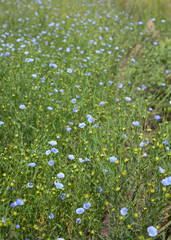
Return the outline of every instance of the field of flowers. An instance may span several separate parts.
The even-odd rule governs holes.
[[[121,11],[115,1],[109,0],[0,0],[0,163],[0,240],[89,240],[146,240],[153,239],[164,240],[169,239],[171,222],[170,187],[171,183],[169,139],[170,126],[169,115],[170,111],[171,49],[171,39],[167,19],[155,16],[147,21],[137,20],[131,14],[132,4],[125,4],[125,10]]]

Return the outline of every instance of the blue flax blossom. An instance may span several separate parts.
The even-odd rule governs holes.
[[[77,208],[76,211],[77,214],[83,214],[84,212],[84,208]]]
[[[57,174],[57,177],[60,178],[64,178],[65,177],[64,173],[61,172]]]
[[[83,209],[89,209],[91,207],[91,203],[89,202],[85,203],[84,203],[83,207],[85,208]]]
[[[145,146],[145,142],[141,142],[139,145],[140,147],[144,147]]]
[[[110,162],[113,163],[117,160],[117,158],[113,156],[111,157],[110,158]]]
[[[67,132],[70,132],[71,130],[71,128],[69,127],[67,127]]]
[[[21,199],[17,199],[15,202],[10,205],[11,207],[23,205],[24,203],[25,202]]]
[[[50,167],[51,166],[54,165],[54,161],[52,160],[51,159],[48,163]]]
[[[2,217],[2,223],[4,223],[8,220],[6,218]]]
[[[162,184],[166,186],[167,186],[171,185],[171,176],[167,177],[161,181]]]
[[[33,167],[37,166],[36,165],[36,163],[29,163],[28,166]]]
[[[74,160],[74,155],[68,155],[68,157],[70,160]]]
[[[68,70],[67,68],[67,73],[72,73],[72,69],[70,67]]]
[[[74,105],[76,103],[76,99],[73,99],[71,100]]]
[[[121,215],[125,216],[126,214],[127,216],[128,209],[125,207],[120,210]]]
[[[50,150],[47,150],[46,153],[47,157],[51,152]]]
[[[84,123],[79,123],[79,127],[82,128],[83,128],[87,125]]]
[[[123,86],[123,84],[121,83],[119,83],[118,88],[120,88],[120,90]]]
[[[54,148],[52,148],[51,151],[56,154],[57,153],[59,152],[58,149]]]
[[[101,106],[103,106],[105,103],[106,102],[102,101],[98,104]]]
[[[163,141],[164,146],[165,145],[168,145],[168,141]]]
[[[25,105],[21,105],[20,104],[19,109],[25,109]]]
[[[79,218],[77,218],[76,221],[76,223],[80,224],[81,223],[81,219]]]
[[[59,182],[56,182],[56,179],[54,183],[57,189],[61,189],[65,186],[61,183]]]
[[[153,237],[157,236],[157,228],[153,227],[155,226],[151,226],[147,228],[147,229],[149,236]]]
[[[4,125],[4,122],[0,121],[0,125]]]
[[[74,107],[73,110],[73,112],[78,112],[78,108],[76,107]]]
[[[163,168],[159,167],[159,171],[160,173],[164,173],[164,172]]]
[[[129,97],[125,97],[125,100],[128,102],[132,101],[131,100],[131,98]]]
[[[138,127],[140,123],[138,122],[140,121],[135,121],[131,123],[133,124],[133,125],[137,127],[137,125]]]
[[[53,146],[57,145],[57,142],[55,141],[50,141],[49,144]]]
[[[66,194],[64,193],[62,193],[61,198],[62,200],[66,199]]]
[[[87,114],[88,121],[91,123],[96,120],[89,114]]]
[[[101,187],[101,185],[98,189],[99,192],[102,192],[103,191]]]
[[[26,185],[30,188],[33,188],[33,184],[34,183],[30,182]]]
[[[57,240],[66,240],[63,238],[57,238]]]
[[[16,227],[16,229],[19,229],[20,227],[21,226],[17,224]]]
[[[155,115],[154,117],[157,122],[160,118],[160,116],[159,115]]]
[[[51,110],[53,110],[53,108],[49,106],[49,107],[46,108],[50,111]]]
[[[49,219],[53,219],[54,218],[54,214],[51,213],[49,216]]]

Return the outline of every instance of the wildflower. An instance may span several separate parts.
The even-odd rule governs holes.
[[[163,20],[160,21],[163,23],[165,23],[167,21],[163,19]]]
[[[73,110],[74,112],[78,112],[78,108],[76,107],[74,107]]]
[[[25,202],[21,199],[17,199],[13,204],[13,206],[17,206],[25,204],[23,203]]]
[[[50,167],[51,166],[54,165],[54,161],[52,160],[51,159],[48,163]]]
[[[103,170],[105,173],[106,175],[108,172],[108,170],[107,169],[103,169]]]
[[[87,116],[89,122],[91,123],[96,120],[89,114]]]
[[[65,177],[64,173],[61,172],[57,174],[57,177],[60,178],[64,178]]]
[[[55,141],[50,141],[49,144],[53,146],[57,145],[57,142]]]
[[[137,125],[138,127],[140,123],[137,121],[132,122],[133,125],[137,127]]]
[[[49,150],[48,150],[46,151],[46,155],[48,155],[52,152]]]
[[[19,108],[21,109],[25,109],[25,105],[20,105]]]
[[[50,150],[54,153],[58,153],[59,151],[57,150],[59,149],[53,148]]]
[[[162,83],[161,86],[163,86],[163,87],[167,85],[164,83]]]
[[[155,47],[158,43],[157,42],[153,42],[153,44]]]
[[[85,161],[81,158],[78,158],[78,161],[81,163]]]
[[[74,105],[76,103],[76,99],[73,99],[71,100]]]
[[[63,238],[57,238],[57,240],[66,240]]]
[[[125,97],[125,100],[128,102],[132,101],[131,100],[131,98],[129,97]]]
[[[30,188],[33,188],[33,183],[31,182],[26,185]]]
[[[37,77],[37,74],[32,74],[32,77],[35,78]]]
[[[171,176],[167,177],[161,181],[162,184],[166,186],[167,186],[171,185]]]
[[[102,192],[103,191],[101,187],[101,185],[98,189],[99,192]]]
[[[79,218],[78,218],[75,220],[77,221],[75,222],[80,224],[81,223],[81,219]]]
[[[116,99],[116,102],[119,102],[119,99]]]
[[[86,157],[85,160],[87,162],[92,161],[90,159]]]
[[[77,208],[76,211],[77,214],[83,214],[84,212],[84,208]]]
[[[145,143],[146,142],[142,142],[138,145],[141,147],[144,147]]]
[[[4,223],[8,220],[6,218],[2,217],[2,223]]]
[[[109,84],[113,84],[113,81],[109,80]]]
[[[136,62],[136,61],[133,57],[131,60],[132,62]]]
[[[68,155],[68,157],[70,160],[74,160],[74,155]]]
[[[165,145],[168,145],[168,141],[163,141],[164,146]]]
[[[56,182],[56,179],[54,183],[57,189],[61,189],[65,186],[61,183],[59,182]]]
[[[164,170],[160,167],[159,166],[159,171],[160,173],[164,173]]]
[[[61,198],[62,200],[66,199],[66,195],[63,193],[62,192]]]
[[[16,227],[18,230],[20,227],[20,225],[17,224]]]
[[[98,104],[102,106],[106,103],[103,101],[102,101]]]
[[[128,209],[125,207],[120,210],[121,215],[125,216],[126,214],[127,216]]]
[[[147,229],[149,236],[153,237],[157,236],[157,228],[156,228],[152,226],[148,227]]]
[[[0,125],[4,125],[4,122],[0,121]]]
[[[89,202],[85,203],[84,203],[83,207],[85,208],[83,209],[89,209],[91,207],[91,203]]]
[[[157,122],[160,118],[160,116],[159,115],[155,115],[154,117]]]
[[[83,128],[87,125],[84,123],[80,123],[79,126],[81,128]]]
[[[54,214],[51,213],[49,216],[49,219],[53,219],[54,218]]]
[[[110,158],[110,162],[113,163],[117,160],[117,158],[113,156],[111,157]]]
[[[49,107],[46,108],[49,110],[53,110],[53,108],[49,106]]]
[[[67,73],[72,73],[72,69],[70,67],[68,70],[67,68]]]
[[[71,128],[69,127],[67,127],[67,132],[70,132],[71,130]]]
[[[118,88],[120,88],[120,90],[123,86],[123,84],[121,83],[119,83]]]
[[[154,108],[149,108],[150,113],[153,109]]]

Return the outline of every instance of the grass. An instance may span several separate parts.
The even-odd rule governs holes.
[[[80,239],[131,239],[165,239],[169,238],[170,216],[170,152],[169,148],[170,116],[170,99],[171,39],[169,31],[169,18],[160,11],[158,5],[149,7],[147,13],[143,15],[147,1],[136,2],[136,9],[144,9],[135,11],[134,4],[126,5],[111,1],[41,1],[23,1],[15,2],[7,0],[1,2],[0,53],[0,136],[1,140],[0,151],[0,229],[0,240],[27,239],[33,240]],[[150,12],[156,18],[149,27]],[[154,227],[152,233],[147,232],[150,226]]]

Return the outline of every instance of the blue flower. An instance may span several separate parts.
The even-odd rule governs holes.
[[[87,116],[89,122],[91,123],[96,120],[89,114]]]
[[[163,87],[167,85],[164,83],[162,83],[161,86],[163,86]]]
[[[131,98],[129,97],[125,97],[125,100],[128,102],[132,101],[131,100]]]
[[[74,155],[68,155],[68,157],[70,160],[74,160]]]
[[[78,108],[76,107],[74,107],[73,110],[74,112],[78,112]]]
[[[54,165],[54,161],[52,160],[51,159],[48,163],[50,167],[51,166]]]
[[[164,146],[165,145],[168,145],[168,141],[163,141]]]
[[[6,218],[2,217],[2,223],[4,223],[8,220]]]
[[[91,207],[91,203],[89,202],[85,203],[84,203],[83,207],[85,208],[83,209],[89,209]]]
[[[157,236],[157,230],[158,232],[157,228],[156,228],[152,226],[148,227],[147,229],[149,236],[153,237]]]
[[[145,143],[146,142],[142,142],[138,145],[141,147],[144,147]]]
[[[21,199],[17,199],[13,204],[15,206],[23,205],[24,203],[25,202]]]
[[[57,150],[59,149],[53,148],[50,150],[54,153],[58,153],[59,151]]]
[[[67,68],[67,73],[72,73],[72,69],[70,67],[68,70]]]
[[[153,109],[154,108],[149,108],[150,113]]]
[[[76,99],[73,99],[71,100],[74,105],[76,103]]]
[[[53,219],[54,218],[54,214],[51,213],[49,216],[49,219]]]
[[[60,178],[64,178],[65,177],[64,173],[61,172],[57,174],[57,177]]]
[[[57,240],[66,240],[63,238],[57,238]]]
[[[165,23],[167,21],[163,19],[163,20],[160,21],[163,23]]]
[[[19,229],[20,227],[21,226],[17,224],[16,227],[16,229]]]
[[[155,115],[154,117],[157,122],[160,118],[160,116],[159,115]]]
[[[135,121],[131,123],[133,124],[133,125],[137,127],[137,125],[138,127],[140,123],[138,122],[140,121]]]
[[[102,106],[106,103],[103,101],[102,101],[98,104]]]
[[[77,208],[76,211],[77,214],[83,214],[84,212],[84,208]]]
[[[53,108],[49,106],[49,107],[46,108],[49,110],[53,110]]]
[[[161,181],[162,184],[166,186],[167,186],[171,185],[171,176],[167,177]]]
[[[67,132],[70,132],[71,130],[71,128],[69,127],[67,127]]]
[[[0,125],[4,125],[4,122],[0,121]]]
[[[159,166],[159,171],[160,173],[164,173],[164,170],[160,167]]]
[[[57,145],[57,142],[55,141],[50,141],[49,144],[53,146]]]
[[[109,80],[109,84],[113,84],[113,81]]]
[[[83,128],[87,125],[84,123],[80,123],[79,126],[81,128]]]
[[[102,192],[103,191],[101,187],[101,185],[98,189],[99,192]]]
[[[37,77],[37,74],[32,74],[32,77],[35,78]]]
[[[119,99],[116,99],[116,102],[119,102]]]
[[[81,163],[85,161],[81,158],[78,158],[78,161]]]
[[[77,218],[76,221],[76,223],[80,224],[81,223],[81,219],[79,218]]]
[[[31,182],[26,185],[30,188],[33,188],[33,183]]]
[[[19,108],[21,109],[25,109],[25,105],[20,105]]]
[[[62,192],[61,198],[62,200],[66,199],[66,195],[63,193]]]
[[[111,157],[110,158],[110,162],[113,163],[117,160],[117,158],[113,156]]]
[[[92,161],[90,159],[86,157],[85,160],[87,162]]]
[[[125,216],[126,214],[127,216],[128,209],[125,207],[120,210],[121,215]]]
[[[48,155],[52,152],[49,150],[48,150],[46,151],[46,155]]]
[[[120,90],[123,86],[123,84],[121,83],[119,83],[118,88],[120,88]]]
[[[61,183],[59,182],[56,182],[56,179],[54,183],[57,189],[61,189],[65,186]]]

